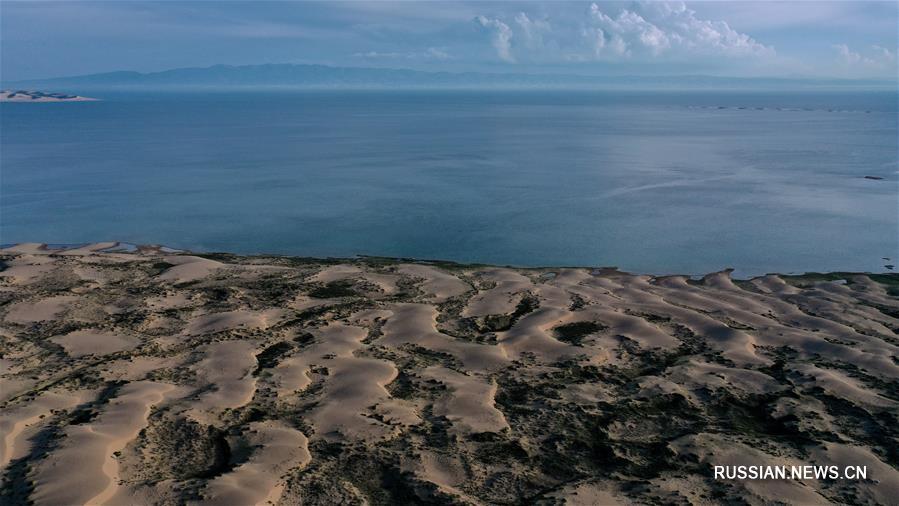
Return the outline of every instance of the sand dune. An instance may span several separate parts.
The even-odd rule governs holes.
[[[210,481],[202,492],[205,499],[188,504],[207,505],[254,505],[277,504],[283,490],[282,474],[293,469],[301,469],[310,461],[311,457],[307,448],[307,439],[302,433],[278,422],[252,422],[246,430],[248,443],[255,448],[249,459],[230,472],[222,475]]]
[[[15,355],[11,353],[4,353],[5,358],[0,358],[0,404],[15,397],[20,394],[28,392],[37,382],[37,378],[33,376],[29,377],[23,377],[21,373],[28,369],[17,365],[20,361],[21,356],[29,356],[29,352],[33,353],[35,347],[23,346],[24,349],[19,353]],[[18,343],[0,328],[0,342],[2,342],[10,348]]]
[[[449,298],[463,294],[472,288],[456,277],[430,266],[415,264],[404,264],[397,267],[397,272],[424,280],[419,285],[420,290],[434,302],[443,302]]]
[[[434,485],[441,491],[450,495],[457,504],[480,504],[480,501],[460,490],[466,480],[466,474],[461,460],[454,456],[440,454],[426,450],[421,452],[407,462],[404,470],[414,473],[423,480]]]
[[[734,281],[727,270],[702,277],[632,275],[611,269],[516,269],[442,264],[390,263],[381,259],[294,263],[278,257],[215,256],[216,260],[154,247],[120,248],[111,242],[64,249],[29,243],[0,250],[6,269],[0,273],[0,455],[3,504],[519,504],[891,503],[899,493],[899,392],[899,275],[849,274],[793,276],[773,275]],[[868,466],[869,480],[714,480],[711,467],[731,464]]]
[[[0,278],[7,278],[18,284],[27,284],[41,277],[56,267],[56,263],[54,259],[45,255],[23,255],[8,263],[6,269],[0,272]]]
[[[618,495],[598,484],[581,482],[573,484],[551,494],[549,496],[562,502],[568,506],[591,506],[595,505],[614,506],[630,504],[630,501],[624,500]]]
[[[390,295],[396,292],[397,288],[396,284],[400,280],[400,275],[365,271],[355,266],[345,265],[333,265],[322,270],[310,278],[310,281],[326,284],[350,280],[361,280],[370,284],[386,295]]]
[[[197,280],[208,276],[225,265],[218,262],[198,257],[190,256],[167,256],[162,258],[162,261],[173,265],[156,277],[162,281],[171,281],[175,283],[185,283]]]
[[[525,354],[532,354],[546,361],[553,361],[568,356],[576,355],[581,351],[570,345],[556,339],[550,334],[550,329],[566,323],[567,311],[561,308],[544,307],[531,313],[518,321],[517,325],[507,331],[502,333],[499,339],[500,346],[508,356],[518,358]]]
[[[58,254],[64,256],[79,256],[96,254],[96,253],[113,248],[114,248],[120,244],[117,242],[102,242],[85,245],[81,247],[68,249],[59,252]]]
[[[502,349],[492,345],[477,344],[453,338],[436,330],[437,309],[432,306],[424,304],[400,304],[389,307],[393,314],[387,321],[383,328],[384,337],[379,340],[379,344],[391,346],[411,345],[450,355],[471,370],[482,371],[507,364],[508,360]]]
[[[860,405],[870,408],[885,408],[899,413],[899,401],[890,399],[871,391],[867,390],[861,382],[845,374],[835,370],[825,369],[809,364],[804,364],[801,366],[797,366],[796,370],[806,376],[806,380],[798,380],[799,383],[807,382],[814,385],[839,398],[852,398]]]
[[[851,445],[832,442],[827,442],[815,449],[814,456],[824,465],[835,465],[842,469],[848,466],[863,466],[867,471],[868,477],[876,486],[862,486],[856,487],[854,499],[861,502],[884,504],[894,503],[899,495],[899,471],[895,467],[884,463],[879,457],[863,446]]]
[[[795,458],[774,456],[736,439],[712,434],[703,434],[696,436],[686,436],[672,442],[672,448],[677,456],[697,456],[700,463],[711,465],[736,466],[741,465],[801,466],[804,462]],[[777,501],[795,504],[827,504],[827,499],[817,490],[821,485],[799,481],[761,480],[746,480],[744,493],[747,500],[760,503]]]
[[[48,253],[46,244],[41,243],[21,243],[9,246],[0,250],[4,254],[18,255],[37,254],[46,254]]]
[[[203,348],[203,359],[194,366],[197,375],[203,378],[203,387],[196,401],[190,406],[197,410],[219,410],[227,408],[237,408],[245,405],[251,400],[255,392],[256,379],[250,374],[256,364],[255,353],[258,348],[258,342],[240,340],[213,343]]]
[[[438,366],[431,366],[423,371],[422,376],[427,379],[433,379],[447,386],[449,390],[434,406],[434,414],[447,417],[453,425],[453,430],[462,434],[485,432],[500,432],[509,426],[502,412],[494,408],[494,397],[497,385]]]
[[[240,310],[202,315],[192,319],[188,324],[185,333],[191,335],[196,335],[219,332],[225,330],[241,328],[242,329],[264,329],[276,323],[284,314],[281,309],[270,309],[261,311]]]
[[[311,383],[308,374],[312,366],[326,367],[327,373],[322,379],[323,401],[310,411],[309,417],[315,430],[315,438],[342,438],[371,440],[397,434],[398,427],[418,423],[418,418],[409,407],[391,401],[389,393],[384,387],[396,377],[396,368],[389,361],[355,357],[354,352],[364,346],[361,342],[368,332],[364,328],[336,323],[332,323],[316,332],[316,343],[286,361],[274,371],[280,381],[281,393],[286,395],[305,388]]]
[[[513,312],[520,299],[514,296],[534,286],[529,278],[509,269],[492,269],[479,273],[479,277],[489,283],[495,283],[495,287],[477,294],[471,298],[463,312],[463,316],[483,316],[509,313]]]
[[[148,382],[135,382],[123,387],[117,396],[111,400],[94,421],[88,424],[70,426],[65,432],[65,437],[60,448],[55,451],[53,458],[41,462],[36,466],[33,477],[35,489],[32,497],[37,505],[84,504],[106,504],[118,492],[117,473],[118,466],[114,454],[131,441],[145,425],[152,406],[162,401],[166,392],[175,388],[170,385]]]
[[[191,299],[186,295],[182,293],[172,293],[160,296],[152,297],[145,299],[145,304],[149,307],[155,310],[179,309],[191,305]]]
[[[309,280],[315,282],[328,283],[360,276],[364,271],[359,267],[351,265],[336,265],[324,268],[311,277]]]
[[[113,353],[119,351],[132,349],[139,344],[139,340],[131,336],[91,330],[82,330],[51,338],[52,341],[62,346],[71,357],[80,357],[93,354],[102,355]]]
[[[0,417],[0,434],[2,434],[2,446],[0,446],[0,468],[4,468],[13,460],[25,457],[32,445],[29,439],[34,437],[36,432],[49,421],[54,410],[70,409],[86,401],[93,392],[87,391],[77,391],[64,393],[46,392],[38,396],[27,404],[3,413]]]
[[[54,296],[31,302],[23,302],[15,304],[9,308],[5,316],[5,320],[12,323],[25,324],[43,321],[53,320],[60,314],[67,310],[74,302],[78,301],[78,297],[69,295],[63,295],[59,296]]]

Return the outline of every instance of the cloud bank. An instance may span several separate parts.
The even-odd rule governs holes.
[[[555,21],[520,12],[510,19],[480,15],[475,18],[476,23],[488,34],[497,59],[508,62],[591,61],[652,61],[663,57],[669,59],[685,59],[703,57],[762,58],[776,56],[774,46],[764,44],[732,28],[726,21],[703,19],[681,2],[645,2],[613,12],[608,12],[595,3],[591,3],[580,18]]]

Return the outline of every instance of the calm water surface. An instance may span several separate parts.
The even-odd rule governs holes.
[[[698,274],[734,266],[740,274],[841,270],[882,271],[899,256],[897,197],[897,110],[895,93],[794,93],[362,92],[99,94],[104,102],[1,105],[0,117],[0,241],[70,243],[106,240],[161,244],[196,250],[324,256],[383,255],[520,265],[612,265],[637,272]]]

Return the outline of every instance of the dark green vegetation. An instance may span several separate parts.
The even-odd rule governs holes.
[[[523,316],[532,312],[539,307],[539,300],[531,294],[525,294],[517,305],[514,312],[510,314],[490,315],[484,318],[484,322],[480,329],[482,333],[507,331]]]
[[[317,287],[309,291],[309,295],[312,297],[325,299],[328,298],[337,298],[354,296],[359,294],[353,289],[352,283],[341,281],[335,281],[327,284],[323,286]]]
[[[139,472],[149,480],[173,479],[178,480],[207,479],[221,474],[230,469],[231,451],[223,430],[187,419],[165,418],[154,418],[139,437],[139,450],[142,457]]]
[[[260,353],[256,355],[257,366],[254,372],[254,375],[258,375],[263,369],[269,369],[275,367],[285,355],[289,354],[294,348],[292,344],[284,341],[280,341],[266,348]]]
[[[553,329],[555,337],[559,340],[573,345],[580,346],[583,339],[588,336],[599,332],[608,328],[598,323],[587,321],[570,323],[558,326]]]

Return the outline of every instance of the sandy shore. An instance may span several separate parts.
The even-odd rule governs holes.
[[[844,503],[892,503],[899,491],[899,275],[838,273],[733,280],[726,271],[701,278],[640,276],[607,269],[519,269],[378,259],[328,260],[177,253],[152,246],[117,252],[114,242],[63,250],[28,243],[0,250],[0,456],[3,504],[460,504],[507,503],[577,504]],[[715,465],[810,465],[867,466],[867,479],[715,480]]]

